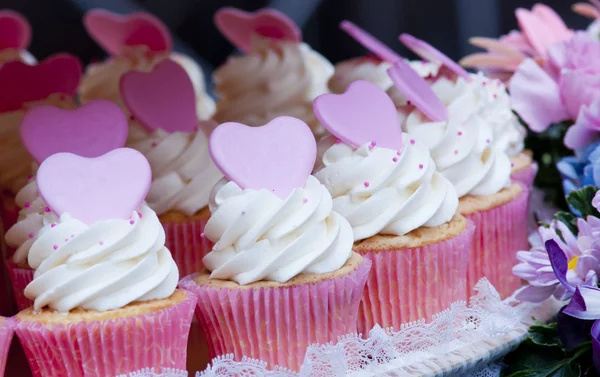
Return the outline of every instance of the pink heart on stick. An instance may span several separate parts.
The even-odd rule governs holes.
[[[169,29],[160,19],[149,13],[143,12],[138,12],[127,15],[121,15],[101,9],[93,9],[86,13],[83,21],[86,28],[91,37],[109,54],[114,56],[119,55],[122,51],[123,47],[144,46],[148,47],[150,52],[157,53],[168,52],[172,50],[172,42]]]
[[[421,58],[435,64],[442,65],[450,70],[458,76],[470,81],[469,73],[460,66],[460,65],[438,50],[423,40],[418,39],[411,35],[404,33],[399,36],[399,40],[408,48]]]
[[[87,103],[77,110],[66,110],[51,106],[42,106],[31,110],[26,113],[21,125],[21,135],[24,146],[39,164],[54,153],[68,152],[84,157],[98,157],[110,151],[124,146],[127,138],[128,128],[127,119],[118,106],[109,101],[101,100],[95,100]]]
[[[262,9],[252,13],[229,7],[218,10],[214,17],[215,24],[219,30],[231,43],[244,52],[250,51],[251,47],[252,35],[257,34],[268,38],[280,40],[286,40],[299,43],[302,39],[300,30],[294,22],[286,15],[274,9]]]
[[[68,54],[57,54],[35,65],[28,65],[19,61],[8,62],[0,66],[0,112],[14,111],[22,108],[27,102],[40,101],[55,93],[62,93],[74,96],[82,74],[82,65],[76,57]]]
[[[395,105],[386,93],[376,85],[368,81],[360,80],[350,84],[343,94],[324,94],[316,98],[313,103],[315,115],[328,131],[347,144],[355,148],[359,148],[366,143],[374,143],[378,146],[398,150],[402,149],[402,133]]]
[[[405,62],[401,60],[395,63],[393,67],[389,68],[387,72],[398,90],[417,108],[433,121],[442,121],[447,120],[448,116],[447,108],[443,104],[432,89],[428,83]]]
[[[0,11],[0,50],[9,49],[23,50],[29,46],[31,39],[31,27],[26,18],[16,12],[8,10]]]
[[[349,21],[345,20],[340,24],[340,28],[347,33],[364,47],[381,59],[388,62],[392,63],[403,58],[383,43],[367,32],[356,25]]]
[[[264,126],[258,127],[251,127],[238,123],[230,122],[219,125],[212,133],[209,140],[209,148],[211,156],[215,164],[228,179],[244,189],[267,189],[283,199],[287,198],[294,189],[304,187],[308,178],[311,174],[316,158],[316,142],[310,129],[302,120],[285,116],[276,118]]]
[[[120,89],[123,100],[129,110],[136,119],[150,131],[161,129],[170,133],[179,131],[186,132],[194,132],[198,126],[195,94],[193,85],[187,73],[179,64],[167,59],[160,63],[150,72],[131,71],[123,75],[120,82]]]
[[[99,221],[113,219],[128,219],[134,210],[137,210],[145,198],[151,184],[151,171],[149,163],[141,153],[135,150],[127,148],[120,148],[96,158],[88,158],[69,153],[60,153],[50,156],[41,164],[36,176],[39,192],[45,203],[59,216],[68,212],[72,217],[91,225]]]

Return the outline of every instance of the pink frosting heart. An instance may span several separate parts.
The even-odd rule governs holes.
[[[87,103],[77,110],[66,110],[51,106],[43,106],[35,108],[27,112],[21,124],[21,135],[23,143],[35,160],[40,163],[53,154],[64,152],[72,153],[84,157],[98,157],[110,151],[124,146],[127,138],[128,128],[127,119],[118,106],[109,101],[101,100],[95,100]]]
[[[433,121],[443,121],[448,119],[448,113],[446,108],[426,81],[405,62],[399,59],[387,72],[398,90],[417,108]]]
[[[286,116],[276,118],[265,125],[260,127],[251,127],[238,123],[230,122],[219,125],[212,133],[209,140],[209,148],[211,156],[215,164],[228,179],[244,189],[268,189],[284,200],[294,189],[303,187],[311,173],[316,159],[316,142],[310,128],[301,120]]]
[[[392,63],[403,58],[383,43],[378,40],[373,36],[350,21],[345,20],[341,22],[340,27],[343,30],[372,53],[381,59],[388,62]]]
[[[121,15],[101,9],[93,9],[86,13],[83,21],[86,28],[91,37],[108,53],[112,55],[120,55],[124,46],[147,46],[150,52],[159,53],[164,52],[168,52],[172,50],[172,42],[169,29],[160,19],[149,13],[143,12],[138,12],[127,15]]]
[[[221,9],[215,13],[214,20],[215,24],[220,31],[231,43],[244,52],[250,51],[251,47],[252,35],[257,34],[268,38],[298,42],[302,39],[300,30],[294,22],[286,15],[274,9],[262,9],[252,13],[234,8],[227,7]]]
[[[102,220],[117,219],[128,219],[134,210],[137,210],[145,198],[151,184],[151,171],[149,163],[141,153],[135,150],[127,148],[120,148],[96,158],[88,158],[69,153],[59,153],[51,156],[44,161],[38,170],[36,178],[40,194],[46,204],[59,216],[65,213],[90,225]]]
[[[435,64],[443,65],[450,70],[456,75],[470,81],[469,73],[460,66],[460,65],[444,54],[423,40],[418,39],[411,35],[404,33],[399,36],[400,41],[408,48],[421,58]]]
[[[28,65],[19,61],[8,62],[0,66],[0,112],[14,111],[22,108],[25,103],[42,100],[55,93],[62,93],[70,95],[75,95],[82,73],[82,65],[76,57],[68,54],[58,54],[50,57],[36,65]]]
[[[313,103],[315,115],[328,131],[347,144],[355,148],[360,147],[366,143],[374,143],[378,146],[398,150],[402,149],[402,133],[395,105],[386,93],[376,85],[363,79],[350,84],[343,94],[324,94],[316,98]]]
[[[172,133],[177,131],[194,132],[198,126],[195,94],[193,85],[187,73],[179,64],[167,59],[160,63],[150,72],[131,71],[123,75],[120,82],[121,95],[125,104],[134,117],[145,127],[151,131],[159,129]]]
[[[2,10],[0,13],[0,50],[9,49],[14,49],[21,50],[25,49],[29,46],[31,39],[31,27],[26,18],[16,12],[9,10]]]

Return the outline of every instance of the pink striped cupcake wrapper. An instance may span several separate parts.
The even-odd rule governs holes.
[[[384,328],[391,327],[398,332],[402,324],[422,319],[431,320],[432,316],[450,307],[453,302],[467,299],[466,283],[468,250],[474,231],[474,225],[468,221],[466,228],[459,234],[444,241],[415,248],[395,250],[360,252],[364,257],[372,261],[373,265],[366,284],[358,315],[358,331],[366,337],[371,329],[377,324]]]
[[[8,358],[10,345],[13,338],[14,330],[14,320],[10,318],[1,318],[0,321],[0,376],[4,376],[6,365]]]
[[[166,237],[165,245],[170,251],[178,267],[181,278],[190,274],[202,271],[204,267],[202,260],[212,249],[213,243],[205,237],[203,233],[208,219],[198,219],[185,222],[173,222],[163,221],[161,222],[164,228]]]
[[[67,324],[48,324],[18,320],[16,328],[17,335],[24,348],[34,377],[62,376],[66,377],[103,376],[111,377],[134,372],[147,368],[153,368],[158,372],[169,369],[185,370],[187,342],[196,300],[193,295],[186,293],[186,298],[175,305],[153,312],[102,321],[82,322]]]
[[[514,182],[523,184],[526,188],[530,190],[533,186],[534,181],[539,168],[537,162],[532,162],[532,164],[528,167],[512,173],[511,176],[511,180]]]
[[[5,263],[12,287],[13,295],[16,301],[18,311],[21,311],[33,305],[33,301],[24,296],[24,291],[27,286],[33,279],[35,271],[31,268],[26,268],[20,267],[11,261],[6,259]]]
[[[465,216],[475,224],[475,232],[469,255],[469,265],[467,277],[467,286],[469,295],[475,285],[481,278],[486,277],[494,286],[504,299],[509,296],[522,285],[521,279],[512,274],[513,267],[518,263],[516,253],[521,250],[529,250],[528,235],[528,226],[527,207],[529,195],[529,191],[525,188],[516,198],[498,207]]]
[[[340,336],[356,332],[356,323],[358,307],[371,264],[368,260],[364,259],[357,269],[346,275],[314,283],[280,288],[244,288],[234,289],[200,286],[193,281],[192,276],[185,277],[180,283],[180,287],[190,291],[198,296],[198,304],[196,312],[201,327],[206,335],[211,358],[231,353],[238,362],[244,356],[265,361],[271,369],[277,366],[297,371],[303,362],[307,347],[312,344],[337,341]]]

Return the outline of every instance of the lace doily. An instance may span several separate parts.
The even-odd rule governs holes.
[[[133,373],[116,376],[117,377],[188,377],[188,372],[184,370],[180,370],[170,369],[165,370],[160,373],[155,372],[154,368],[147,368]]]

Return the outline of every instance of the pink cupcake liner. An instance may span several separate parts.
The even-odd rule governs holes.
[[[211,358],[231,353],[238,362],[244,356],[267,362],[270,369],[276,366],[298,371],[303,362],[307,347],[314,343],[325,343],[338,340],[340,336],[356,332],[356,322],[359,303],[370,267],[372,263],[365,259],[356,270],[347,275],[309,284],[278,288],[245,288],[233,289],[198,286],[189,275],[180,282],[180,287],[190,291],[198,296],[198,304],[196,314],[207,338]]]
[[[474,231],[474,225],[468,221],[466,228],[459,234],[444,241],[415,248],[397,250],[360,252],[364,257],[372,261],[373,265],[366,284],[358,315],[358,331],[366,337],[371,329],[377,324],[384,328],[391,327],[398,332],[402,324],[422,319],[431,320],[432,316],[450,307],[453,302],[467,299],[466,283],[468,250]]]
[[[529,191],[525,188],[518,196],[509,202],[495,208],[465,216],[472,221],[476,227],[469,255],[469,265],[467,277],[467,286],[469,294],[480,278],[486,277],[494,286],[504,299],[509,296],[522,285],[521,279],[512,274],[512,269],[518,262],[516,253],[521,250],[529,250],[527,206],[529,195]]]
[[[157,311],[133,316],[101,321],[49,325],[38,322],[17,321],[16,333],[24,348],[34,377],[62,376],[67,377],[98,376],[110,377],[134,372],[146,368],[153,368],[158,372],[168,368],[184,370],[186,365],[186,351],[189,332],[196,300],[193,295],[186,293],[186,299],[176,305]]]
[[[201,259],[212,250],[213,243],[209,240],[203,234],[207,219],[196,219],[185,223],[179,222],[171,222],[163,221],[162,224],[164,228],[166,236],[166,240],[165,245],[170,251],[178,267],[181,277],[204,270],[204,266]]]
[[[14,320],[9,318],[2,318],[0,321],[0,376],[4,376],[4,374],[9,353],[9,349],[13,338],[14,330]]]
[[[531,190],[534,181],[539,168],[537,162],[532,162],[532,164],[528,167],[512,173],[511,176],[511,180],[516,183],[520,183],[524,185],[527,189]]]
[[[35,271],[33,269],[20,267],[11,261],[6,259],[5,263],[11,283],[13,296],[15,298],[18,311],[21,311],[33,305],[33,301],[24,296],[24,291],[28,284],[33,280]]]

